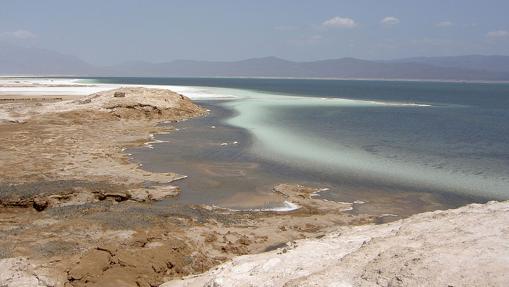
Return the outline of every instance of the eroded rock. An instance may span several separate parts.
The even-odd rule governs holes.
[[[195,264],[205,264],[202,266],[210,266],[212,262],[207,260],[204,256],[196,252],[191,252],[191,246],[178,239],[174,238],[163,241],[157,241],[157,244],[149,244],[152,242],[147,242],[138,247],[123,248],[103,247],[86,252],[79,260],[68,272],[68,282],[69,286],[157,286],[163,282],[163,278],[167,276],[186,275],[196,268]]]
[[[68,271],[68,279],[72,282],[77,280],[86,281],[90,281],[98,275],[96,274],[101,274],[109,268],[112,259],[110,253],[103,250],[93,249],[85,254],[83,257],[81,257],[78,263]]]
[[[509,201],[504,202],[492,202],[484,205],[474,204],[457,209],[424,213],[387,224],[345,227],[319,238],[299,240],[290,247],[259,254],[238,257],[203,274],[165,283],[161,287],[207,286],[356,286],[458,286],[506,286],[509,281],[509,266],[506,261],[509,256],[509,231]]]

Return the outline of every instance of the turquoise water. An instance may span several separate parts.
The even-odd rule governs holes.
[[[106,83],[164,85],[179,86],[190,95],[225,95],[233,98],[229,100],[207,100],[207,104],[231,110],[233,114],[223,120],[225,124],[247,131],[253,137],[245,151],[258,158],[317,174],[326,179],[349,178],[367,179],[373,182],[420,188],[454,194],[492,199],[509,199],[509,84],[503,84],[372,81],[312,80],[256,79],[184,79],[134,78],[103,78],[92,81]]]

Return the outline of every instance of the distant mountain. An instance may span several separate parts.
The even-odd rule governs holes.
[[[467,55],[463,56],[435,57],[421,57],[400,59],[389,61],[395,63],[419,63],[442,67],[450,67],[475,70],[480,70],[496,72],[509,72],[509,56],[504,56],[494,55],[490,56],[480,55]]]
[[[273,57],[256,58],[239,61],[205,61],[179,60],[165,63],[131,62],[105,67],[93,66],[75,57],[43,49],[17,47],[0,45],[0,75],[65,75],[88,76],[123,76],[156,77],[285,77],[308,78],[336,78],[397,79],[450,80],[468,80],[509,81],[509,56],[469,56],[447,57],[413,58],[385,61],[372,61],[348,58],[303,62],[295,62]]]
[[[295,62],[273,57],[257,58],[240,61],[224,62],[180,60],[166,63],[131,63],[110,67],[111,74],[126,76],[156,76],[179,77],[287,77],[310,78],[355,78],[378,79],[417,79],[440,80],[476,80],[509,81],[509,72],[501,71],[488,71],[465,68],[441,66],[417,62],[388,62],[370,61],[351,58],[347,58],[306,62]]]
[[[110,67],[116,74],[129,75],[167,76],[198,77],[204,76],[217,77],[232,77],[236,76],[243,77],[306,77],[306,72],[302,70],[298,63],[285,60],[273,57],[267,57],[263,58],[259,58],[228,62],[226,61],[206,61],[178,60],[166,63],[141,63],[143,62],[129,63]]]
[[[80,75],[98,72],[99,69],[87,63],[76,57],[63,54],[45,49],[26,47],[15,46],[7,44],[0,44],[0,74],[9,75]]]

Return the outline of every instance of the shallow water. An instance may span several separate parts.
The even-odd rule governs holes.
[[[270,192],[271,186],[283,182],[307,183],[322,187],[329,187],[331,191],[321,195],[331,199],[345,201],[368,201],[357,206],[355,210],[401,214],[439,208],[456,206],[465,203],[509,198],[509,87],[505,84],[350,81],[241,79],[159,79],[116,78],[91,80],[95,82],[168,85],[188,96],[200,98],[230,98],[231,100],[203,101],[211,110],[211,116],[179,124],[180,131],[156,137],[167,142],[154,145],[154,149],[138,149],[133,152],[135,159],[142,162],[145,168],[160,171],[174,171],[191,176],[182,182],[183,190],[179,200],[183,202],[215,204],[235,208],[256,208],[262,206],[275,206],[281,201]]]
[[[481,122],[483,116],[492,116],[491,110],[488,114],[460,111],[468,108],[445,105],[418,104],[325,98],[311,98],[253,94],[240,100],[224,104],[236,111],[237,115],[227,120],[229,124],[249,130],[254,136],[253,152],[266,158],[312,170],[319,170],[332,176],[339,173],[352,175],[361,174],[374,179],[415,186],[419,185],[460,194],[501,199],[508,198],[509,176],[508,172],[509,160],[507,153],[509,128],[505,127],[498,129],[489,126],[489,121]],[[506,114],[501,113],[498,120],[509,119]],[[238,90],[229,92],[236,94],[242,94]]]
[[[176,183],[182,188],[181,194],[175,199],[168,200],[159,204],[172,204],[176,201],[183,204],[208,204],[235,209],[248,210],[284,207],[284,199],[272,192],[272,187],[280,183],[291,183],[308,185],[326,189],[318,195],[326,199],[347,202],[357,202],[352,213],[385,214],[394,214],[400,216],[406,216],[419,212],[459,206],[469,202],[483,202],[481,198],[460,196],[431,189],[404,186],[360,176],[342,175],[333,175],[267,159],[250,152],[253,144],[253,136],[245,130],[224,123],[233,115],[233,111],[222,108],[217,102],[199,102],[211,110],[209,116],[178,123],[174,132],[154,136],[157,143],[127,150],[132,154],[132,159],[143,164],[143,168],[150,171],[165,172],[170,171],[184,174],[189,177]]]

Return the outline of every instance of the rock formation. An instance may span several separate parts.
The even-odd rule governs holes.
[[[470,205],[457,209],[424,213],[387,224],[352,227],[344,227],[321,238],[300,240],[274,251],[259,254],[242,256],[200,275],[165,283],[161,287],[206,286],[410,286],[508,286],[509,279],[509,201]]]

